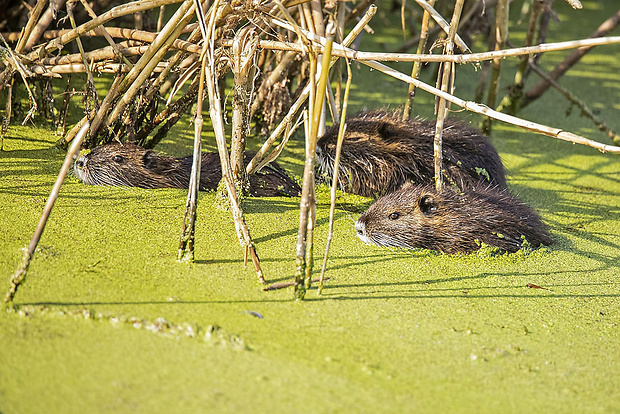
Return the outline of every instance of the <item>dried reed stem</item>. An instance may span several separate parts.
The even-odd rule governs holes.
[[[531,54],[580,48],[616,44],[620,43],[620,35],[599,38],[543,44],[535,46],[525,47],[495,51],[447,56],[445,55],[368,52],[357,51],[352,49],[344,49],[340,47],[346,43],[334,44],[333,57],[345,57],[352,60],[363,61],[404,62],[451,62],[460,64],[484,61]],[[266,40],[260,40],[259,48],[267,49],[302,52],[303,48],[295,43]],[[232,40],[223,40],[217,44],[228,47],[232,45]],[[274,19],[274,23],[284,28],[289,28],[285,22]],[[318,54],[321,50],[320,44],[312,46]]]
[[[88,125],[87,123],[82,126],[65,157],[63,164],[50,194],[46,202],[41,217],[30,242],[24,253],[22,260],[16,271],[12,276],[10,289],[5,297],[4,302],[8,304],[12,302],[19,287],[24,281],[27,274],[27,270],[32,259],[52,209],[58,196],[60,188],[68,171],[73,163],[73,157],[77,152],[88,130]]]
[[[324,256],[317,290],[317,294],[321,295],[323,288],[324,277],[327,265],[328,256],[333,236],[333,226],[335,211],[336,195],[339,166],[342,145],[346,131],[346,116],[348,103],[348,99],[352,77],[349,61],[345,59],[347,70],[347,82],[346,80],[342,109],[340,115],[340,120],[336,148],[333,171],[332,185],[330,191],[330,203],[329,226]]]
[[[254,84],[254,66],[258,43],[258,36],[253,26],[247,26],[236,33],[232,49],[231,66],[234,78],[233,106],[232,113],[231,158],[233,177],[239,188],[244,189],[247,179],[244,161],[244,152],[246,144],[246,139],[249,129],[249,112]]]
[[[318,133],[322,115],[326,89],[329,76],[334,29],[333,24],[327,31],[326,43],[323,52],[320,78],[316,89],[316,93],[311,114],[310,133],[306,141],[306,160],[304,170],[302,192],[300,204],[300,222],[297,243],[297,270],[295,276],[295,299],[303,299],[307,290],[310,286],[313,261],[313,237],[316,213],[315,208],[314,179],[314,166]],[[312,81],[315,76],[311,76]]]
[[[30,16],[26,25],[24,29],[20,35],[18,43],[15,48],[15,52],[19,53],[23,52],[33,30],[48,0],[37,0],[35,7],[31,10]]]
[[[245,251],[250,253],[257,275],[259,283],[265,284],[259,259],[247,226],[245,222],[235,186],[232,177],[232,172],[229,155],[227,150],[220,95],[216,80],[215,71],[213,31],[215,30],[215,18],[217,7],[219,0],[216,0],[211,7],[212,15],[209,24],[208,32],[210,37],[208,42],[204,42],[207,47],[207,65],[205,65],[207,88],[209,99],[209,111],[216,139],[222,170],[222,179],[227,189],[232,213],[238,239]]]
[[[564,88],[549,75],[540,69],[537,65],[532,62],[530,62],[529,66],[532,71],[548,82],[569,101],[577,106],[580,110],[582,115],[590,119],[598,128],[600,130],[606,133],[616,144],[620,144],[620,136],[614,131],[603,121],[597,116],[594,113],[587,105],[576,97],[569,91]]]
[[[442,135],[444,122],[447,114],[448,104],[444,98],[439,97],[438,105],[433,148],[434,148],[434,163],[435,185],[438,192],[443,189],[443,153],[442,149],[443,145]],[[445,55],[452,55],[454,52],[454,42],[464,2],[464,0],[456,0],[455,6],[446,41],[445,50]],[[453,64],[448,62],[443,62],[443,73],[440,74],[441,79],[439,83],[442,92],[447,93],[451,83],[451,78],[454,74],[453,69]]]
[[[304,88],[304,89],[296,101],[291,106],[288,113],[274,130],[247,166],[246,170],[248,174],[252,174],[256,171],[258,166],[268,150],[273,146],[275,142],[282,133],[292,122],[297,112],[302,106],[309,95],[312,82]],[[370,6],[365,14],[342,42],[345,47],[350,45],[372,18],[376,12],[377,8],[374,5]],[[288,30],[294,30],[293,27],[285,24]],[[260,47],[263,47],[264,42],[260,41]],[[331,66],[336,62],[332,61]]]
[[[426,48],[428,37],[428,33],[430,17],[430,13],[425,10],[423,16],[420,31],[420,38],[416,54],[423,54]],[[409,84],[407,98],[403,113],[403,118],[410,118],[415,95],[415,87],[413,84]],[[413,66],[411,77],[415,79],[419,79],[419,75],[422,67],[422,62],[416,61]],[[435,0],[429,0],[429,5],[434,7]]]
[[[550,74],[550,78],[557,81],[562,75],[581,59],[586,53],[590,51],[595,44],[583,44],[578,49],[574,51],[553,69]],[[620,9],[616,14],[605,20],[590,37],[591,40],[602,39],[620,39],[620,37],[604,37],[620,24]],[[521,109],[533,101],[537,99],[548,89],[551,84],[547,80],[543,79],[542,80],[526,92],[525,92],[523,101],[521,103]]]
[[[503,50],[508,37],[509,5],[508,0],[499,0],[496,10],[495,37],[495,47],[496,51]],[[494,59],[493,61],[491,73],[491,80],[487,100],[487,105],[492,108],[494,108],[496,104],[496,99],[499,88],[502,60],[500,59]],[[486,117],[483,122],[482,131],[487,134],[490,134],[492,126],[491,118]]]
[[[450,26],[444,18],[434,9],[430,3],[425,0],[415,0],[424,10],[430,14],[430,15],[443,30],[448,34],[450,30]],[[455,39],[454,41],[459,48],[463,53],[471,53],[471,51],[462,39],[457,35],[455,35]]]
[[[125,78],[119,87],[119,91],[123,93],[122,97],[118,100],[114,108],[106,120],[106,124],[110,125],[115,122],[126,106],[130,102],[141,87],[167,52],[173,41],[178,38],[185,26],[193,19],[195,6],[192,0],[186,0],[168,22],[151,45],[149,51],[138,61]]]
[[[141,0],[117,6],[95,19],[89,21],[49,42],[43,47],[36,49],[28,55],[28,60],[35,61],[59,49],[66,44],[74,40],[78,37],[92,30],[109,21],[117,18],[164,5],[182,2],[187,0]]]
[[[470,101],[466,101],[413,78],[381,63],[374,61],[360,61],[361,63],[395,78],[407,83],[413,83],[418,88],[440,97],[465,109],[504,122],[515,125],[528,130],[534,132],[570,142],[586,145],[597,149],[602,152],[620,153],[620,147],[606,145],[560,129],[547,126],[529,121],[510,115],[495,111],[486,106]],[[338,49],[345,52],[345,55],[355,55],[354,51],[340,45],[334,44],[334,49]],[[325,43],[325,38],[310,35],[307,33],[310,39],[320,44]]]

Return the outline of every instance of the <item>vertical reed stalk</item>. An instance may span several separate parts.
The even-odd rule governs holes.
[[[33,236],[16,271],[11,278],[9,291],[5,297],[4,302],[10,305],[12,302],[19,287],[24,281],[26,277],[28,268],[45,227],[48,219],[59,193],[61,186],[68,171],[73,163],[73,159],[79,148],[88,130],[88,123],[85,123],[77,134],[70,147],[54,185],[44,207],[42,215],[36,228]]]
[[[421,54],[425,52],[428,37],[430,14],[427,10],[424,10],[420,32],[420,38],[416,52],[416,54]],[[408,89],[408,94],[403,113],[403,119],[411,118],[416,88],[414,84],[409,84]],[[422,66],[422,62],[416,61],[413,65],[411,77],[418,80]],[[431,7],[434,6],[435,0],[429,0],[428,2]]]
[[[297,270],[295,280],[295,297],[302,300],[311,282],[312,260],[312,247],[314,224],[314,215],[312,211],[314,207],[314,164],[316,153],[317,134],[322,113],[329,73],[334,30],[333,26],[328,29],[327,38],[322,58],[322,68],[317,88],[311,115],[310,134],[306,142],[306,161],[304,171],[304,176],[300,206],[300,225],[298,234],[297,253]],[[306,260],[310,261],[304,261],[304,252]]]
[[[340,115],[340,119],[336,150],[334,162],[332,184],[330,191],[330,203],[329,226],[325,252],[318,285],[317,290],[317,294],[321,295],[323,288],[324,276],[326,269],[329,251],[333,237],[333,226],[335,211],[336,194],[338,178],[339,165],[342,145],[346,131],[346,117],[349,93],[352,77],[350,66],[348,59],[344,59],[347,67],[347,80],[345,87],[342,109]]]
[[[249,125],[249,110],[254,84],[254,62],[258,45],[258,37],[253,26],[247,26],[236,33],[233,43],[231,61],[231,65],[234,77],[231,148],[230,152],[233,177],[238,188],[243,190],[246,186],[246,172],[244,162],[244,153]]]
[[[445,99],[439,97],[437,112],[437,117],[434,141],[434,160],[435,182],[437,191],[441,191],[443,187],[443,177],[442,136],[444,121],[447,113],[448,103]],[[463,6],[464,0],[457,0],[455,4],[454,10],[447,39],[446,38],[445,55],[454,55],[454,40],[458,26]],[[442,92],[447,92],[450,87],[453,70],[453,64],[445,61],[442,66],[443,68],[443,73],[441,73],[440,88]]]
[[[495,50],[501,50],[504,48],[508,35],[509,0],[499,0],[496,9],[496,18],[495,37],[496,41]],[[499,86],[501,69],[502,59],[494,59],[493,62],[491,74],[491,83],[489,88],[489,92],[487,100],[487,106],[494,109],[496,105],[496,98],[499,90]],[[488,117],[483,120],[482,131],[486,134],[490,134],[492,126],[491,118]]]

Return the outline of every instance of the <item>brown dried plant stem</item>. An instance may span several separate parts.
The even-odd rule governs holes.
[[[87,85],[85,91],[87,95],[87,99],[93,98],[92,93],[96,93],[96,89],[94,83],[94,79],[92,73],[90,69],[90,64],[86,58],[83,46],[80,37],[75,39],[86,71],[87,77]],[[73,13],[73,10],[75,3],[69,2],[66,8],[69,19],[72,27],[75,29],[76,25]],[[94,96],[94,102],[96,108],[98,105],[98,98]]]
[[[329,72],[333,39],[333,30],[329,30],[327,36],[322,58],[322,69],[316,91],[316,96],[313,102],[310,126],[310,134],[306,141],[306,160],[304,170],[302,192],[300,204],[300,222],[297,243],[297,270],[295,276],[295,299],[303,299],[311,283],[313,236],[315,214],[314,177],[314,161],[315,163],[317,137],[322,113]]]
[[[347,70],[347,79],[345,87],[342,109],[340,113],[340,121],[334,161],[332,184],[330,191],[330,202],[329,225],[328,234],[326,242],[326,247],[317,290],[317,294],[321,295],[323,288],[324,277],[327,265],[328,256],[333,236],[333,226],[335,211],[336,195],[339,166],[342,144],[344,139],[344,135],[346,131],[346,116],[348,103],[348,99],[352,77],[349,61],[345,59]]]
[[[512,114],[516,114],[519,105],[523,95],[523,88],[527,72],[529,57],[527,54],[520,57],[520,63],[516,73],[514,83],[512,87],[508,88],[510,92],[503,98],[498,107],[497,110],[501,112],[506,112]],[[536,1],[532,4],[525,40],[525,46],[531,46],[533,42],[537,22],[542,10],[543,3]],[[506,43],[511,46],[509,42]]]
[[[178,252],[178,261],[194,262],[195,225],[197,214],[196,210],[200,179],[201,161],[201,136],[203,125],[203,118],[202,114],[203,108],[204,84],[205,80],[207,61],[207,53],[203,53],[201,59],[200,76],[198,80],[197,109],[196,107],[195,125],[194,146],[187,200]],[[200,0],[193,0],[193,7],[200,25],[205,45],[209,45],[209,36],[211,33],[207,28],[204,18],[204,13]],[[218,3],[217,0],[213,7],[211,17],[211,22],[213,22]]]
[[[247,26],[236,33],[232,49],[231,64],[234,80],[232,119],[231,148],[230,152],[233,177],[239,188],[244,189],[246,182],[246,173],[244,161],[244,152],[246,144],[246,139],[249,128],[249,110],[254,81],[254,64],[258,43],[258,36],[253,26]]]
[[[103,25],[100,25],[99,28],[107,41],[114,51],[117,57],[118,57],[130,68],[134,66],[122,53],[120,53],[119,49],[114,41]],[[97,16],[90,6],[86,0],[80,0],[83,6],[89,15],[93,18],[97,18]],[[71,26],[75,29],[75,23]]]
[[[446,100],[440,97],[438,102],[434,141],[434,163],[435,183],[437,191],[443,190],[443,144],[442,135],[444,122],[447,114],[448,104]],[[454,41],[460,18],[464,2],[464,0],[457,0],[455,6],[445,47],[445,54],[450,55],[454,54]],[[441,73],[440,88],[442,92],[446,93],[450,89],[451,79],[454,75],[453,68],[453,64],[448,62],[443,62],[443,73]]]
[[[17,46],[16,45],[15,50],[18,54],[23,52],[33,30],[42,13],[44,8],[47,3],[47,0],[38,0],[35,6],[31,11],[30,16],[26,25],[23,31],[20,36]]]
[[[164,5],[182,2],[187,0],[142,0],[117,6],[95,19],[89,21],[49,42],[44,46],[33,51],[27,56],[29,60],[36,61],[40,58],[46,56],[86,33],[113,19]]]
[[[106,125],[110,125],[121,115],[123,110],[153,71],[154,67],[160,62],[173,41],[177,39],[183,29],[193,17],[192,11],[193,5],[191,0],[187,0],[179,8],[163,29],[152,42],[149,48],[120,83],[115,82],[106,95],[97,112],[89,114],[92,118],[89,136],[94,137],[105,118]],[[65,142],[70,142],[80,126],[86,122],[88,117],[84,117],[65,137]],[[120,94],[125,93],[119,101],[115,102]],[[114,110],[109,111],[114,103]],[[99,19],[108,14],[109,12],[99,17]],[[161,0],[170,2],[172,0]]]
[[[84,124],[77,135],[67,153],[60,171],[50,194],[44,207],[43,212],[32,238],[16,271],[12,276],[10,282],[11,286],[4,300],[5,303],[11,304],[19,287],[24,281],[27,274],[27,270],[35,252],[38,243],[41,237],[48,219],[59,193],[61,186],[68,171],[73,163],[73,159],[79,148],[88,130],[88,124]]]
[[[425,10],[423,16],[420,31],[420,38],[416,52],[416,54],[423,54],[426,48],[428,38],[429,30],[430,13]],[[409,84],[407,98],[403,113],[403,118],[410,118],[415,95],[415,87],[413,84]],[[422,65],[421,61],[414,62],[412,70],[411,77],[418,80]],[[434,7],[435,0],[429,0],[429,5]]]
[[[245,248],[246,254],[249,253],[252,259],[258,279],[261,284],[265,284],[259,259],[243,215],[238,196],[232,177],[232,171],[226,143],[220,95],[214,68],[213,44],[211,41],[207,53],[207,65],[205,65],[205,76],[207,83],[207,88],[209,99],[209,111],[216,139],[222,170],[222,179],[228,191],[230,205],[232,212],[239,243]],[[215,28],[210,25],[209,34]],[[212,7],[214,11],[214,6],[218,4],[217,0]]]
[[[151,45],[149,50],[135,65],[128,74],[119,87],[119,92],[123,94],[121,98],[117,101],[112,111],[106,119],[106,123],[109,127],[120,116],[127,105],[150,76],[157,64],[161,61],[173,42],[179,37],[183,29],[194,17],[194,3],[190,0],[186,0],[168,22]]]
[[[582,47],[574,51],[551,71],[550,76],[551,79],[555,80],[559,79],[562,75],[582,58],[585,54],[591,50],[593,46],[589,46],[587,47]],[[533,101],[539,98],[549,87],[551,83],[545,79],[543,79],[524,94],[524,98],[521,103],[521,109]],[[620,24],[620,9],[617,13],[609,18],[599,26],[595,32],[589,38],[599,38],[607,35]]]
[[[341,47],[347,45],[343,41],[342,45],[334,44],[333,57],[345,57],[356,61],[409,62],[451,62],[460,64],[518,56],[555,51],[614,44],[620,43],[620,35],[599,38],[543,44],[535,46],[517,48],[486,52],[462,54],[449,56],[442,54],[416,54],[369,52],[363,52]],[[302,47],[297,44],[267,40],[261,40],[259,46],[264,49],[272,49],[302,52]],[[321,43],[321,38],[312,38],[316,43],[315,47],[320,53]],[[279,21],[274,21],[274,23],[286,28],[286,23]],[[231,42],[223,41],[222,46],[230,46]]]
[[[195,228],[197,201],[200,181],[201,159],[201,136],[203,125],[203,119],[202,115],[204,90],[205,73],[207,61],[206,53],[202,58],[200,76],[198,83],[198,92],[196,114],[194,122],[195,126],[194,144],[192,166],[185,212],[178,252],[178,261],[194,262],[194,252]]]
[[[540,76],[540,77],[548,82],[569,101],[577,106],[580,110],[582,115],[590,119],[598,128],[600,130],[604,132],[612,139],[615,144],[620,144],[620,136],[614,131],[603,121],[597,116],[594,113],[587,105],[576,97],[569,91],[564,88],[555,80],[549,75],[540,69],[537,65],[532,62],[530,62],[529,66],[531,70]]]
[[[515,125],[528,130],[534,132],[570,142],[589,146],[597,149],[602,152],[616,153],[620,154],[620,147],[603,144],[566,131],[525,120],[514,116],[498,112],[478,103],[464,100],[447,93],[376,61],[368,60],[360,60],[361,63],[395,78],[407,83],[414,83],[416,87],[440,97],[465,109],[504,122]],[[357,53],[350,49],[334,43],[333,47],[335,52],[354,59]],[[325,39],[306,32],[307,37],[320,45],[325,43]],[[620,43],[620,37],[613,37],[602,40],[602,44],[616,43]],[[532,51],[530,49],[541,48],[538,46],[531,48],[521,48],[520,53],[527,53]],[[572,42],[572,46],[584,42],[589,43],[599,39],[590,39],[592,40]],[[445,56],[445,61],[454,61],[450,56]],[[487,57],[492,56],[487,53],[483,54]],[[562,48],[569,45],[561,45]]]
[[[33,29],[27,41],[24,46],[24,52],[30,51],[34,45],[38,42],[42,35],[49,26],[56,16],[58,10],[62,8],[65,3],[65,0],[55,0],[50,2],[49,6],[41,16],[37,23]]]
[[[424,0],[415,0],[424,10],[430,14],[430,15],[443,30],[448,34],[450,30],[450,25],[446,21],[432,6],[428,1]],[[471,52],[469,48],[463,40],[456,33],[454,40],[454,42],[460,50],[464,53],[469,53]]]
[[[499,0],[496,8],[495,39],[495,47],[496,51],[504,49],[505,44],[508,37],[509,7],[509,0]],[[499,87],[502,59],[494,59],[492,64],[491,79],[487,100],[487,105],[492,108],[494,108],[496,104],[496,99]],[[491,118],[486,117],[483,122],[482,131],[487,134],[490,134],[492,126],[491,125]]]
[[[304,89],[298,98],[293,104],[281,122],[274,130],[269,137],[258,151],[254,157],[246,167],[247,174],[251,174],[257,171],[259,165],[267,152],[286,128],[291,125],[296,114],[309,96],[312,82],[309,83]],[[350,45],[372,18],[378,9],[372,4],[364,15],[343,41],[342,45],[346,46]],[[280,21],[273,21],[287,30],[296,31],[293,27]],[[296,50],[301,52],[305,52],[303,46],[295,45],[291,50]],[[264,41],[261,41],[259,47],[264,48],[268,44]],[[336,62],[333,60],[331,64],[332,65]]]

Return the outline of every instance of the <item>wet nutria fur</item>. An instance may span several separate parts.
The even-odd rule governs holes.
[[[420,184],[431,184],[434,180],[433,144],[435,129],[435,121],[404,120],[397,114],[386,111],[374,111],[360,114],[347,119],[347,127],[341,153],[338,185],[341,190],[369,197],[376,197],[396,190],[408,181]],[[462,189],[482,182],[505,188],[506,184],[504,169],[498,154],[487,138],[474,128],[454,120],[446,120],[443,136],[443,155],[444,175],[448,184],[452,184]],[[317,167],[319,174],[331,178],[338,132],[338,124],[328,130],[317,142]]]
[[[79,180],[86,184],[136,187],[145,188],[188,188],[193,156],[178,158],[161,155],[133,144],[106,144],[82,153],[76,160],[74,164],[74,171]],[[301,191],[300,186],[286,174],[284,170],[276,163],[272,162],[250,177],[249,194],[253,196],[298,196]],[[216,189],[221,179],[221,167],[218,153],[202,153],[199,190],[203,191]],[[248,152],[245,159],[246,164],[250,160],[253,154]]]
[[[380,198],[360,217],[355,226],[358,236],[365,242],[387,247],[418,248],[438,250],[449,254],[479,250],[481,241],[506,252],[515,252],[521,248],[524,242],[522,235],[532,247],[551,244],[551,239],[545,227],[536,212],[505,190],[497,187],[482,186],[457,192],[447,188],[438,193],[433,186],[424,186],[407,183],[401,189]]]

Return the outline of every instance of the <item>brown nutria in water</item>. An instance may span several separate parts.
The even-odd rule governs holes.
[[[481,242],[494,246],[505,252],[515,252],[523,246],[525,239],[533,247],[551,244],[551,239],[545,227],[536,212],[505,189],[483,185],[457,192],[447,188],[439,192],[432,186],[426,186],[407,183],[399,190],[381,197],[364,212],[355,224],[358,236],[365,242],[387,247],[418,248],[437,250],[450,254],[461,252],[471,252],[479,249]]]
[[[379,110],[358,114],[346,120],[347,126],[341,152],[338,186],[341,190],[369,197],[375,197],[399,189],[405,182],[410,181],[420,184],[431,184],[434,180],[433,144],[435,129],[435,121],[403,120],[398,114]],[[454,120],[447,120],[443,133],[443,163],[446,182],[462,189],[482,182],[505,188],[506,183],[504,168],[497,152],[486,137],[474,128]],[[317,167],[319,176],[332,177],[338,131],[338,124],[328,130],[317,142]]]
[[[103,145],[82,153],[76,160],[74,164],[74,171],[79,180],[89,185],[104,185],[149,188],[188,188],[193,156],[178,158],[162,155],[133,144],[124,143]],[[253,196],[297,196],[302,192],[300,187],[277,163],[272,162],[256,173],[249,177],[249,194]],[[199,189],[203,191],[216,189],[221,179],[221,167],[218,153],[202,153],[200,181]],[[247,151],[245,161],[249,162],[253,154]]]

